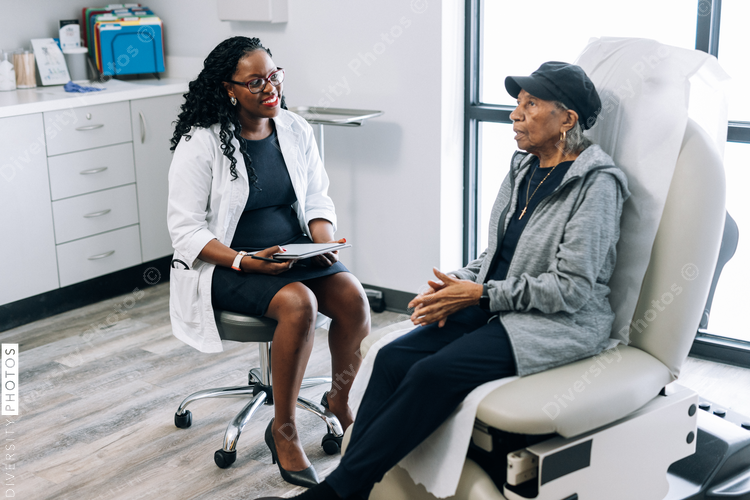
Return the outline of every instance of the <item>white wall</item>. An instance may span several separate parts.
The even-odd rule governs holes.
[[[192,78],[202,66],[202,60],[221,40],[234,35],[257,36],[272,50],[275,62],[286,69],[285,93],[289,105],[311,105],[383,110],[385,114],[359,128],[327,127],[325,131],[326,166],[331,180],[330,193],[336,204],[339,221],[338,237],[346,237],[355,247],[342,253],[344,261],[362,282],[415,293],[430,277],[432,265],[450,270],[461,265],[462,128],[463,92],[463,2],[459,0],[384,0],[377,2],[358,0],[289,0],[289,23],[277,25],[245,22],[220,22],[217,17],[215,0],[154,0],[147,2],[164,21],[170,73]]]
[[[433,265],[449,270],[461,265],[461,238],[463,70],[463,0],[289,0],[289,23],[281,24],[218,21],[216,0],[147,0],[147,4],[164,20],[168,76],[195,78],[209,52],[223,39],[238,35],[259,37],[273,52],[275,62],[286,69],[285,93],[288,105],[309,105],[382,110],[386,113],[359,128],[327,127],[325,131],[326,166],[331,180],[330,194],[336,204],[339,221],[338,237],[346,237],[354,247],[342,252],[342,259],[363,283],[415,293],[432,275]],[[12,22],[0,9],[2,41],[6,28],[22,19],[25,26],[56,25],[60,12],[41,8],[42,3],[79,16],[81,11],[66,0],[53,2],[2,0],[2,6],[11,6]],[[28,31],[30,37],[55,35]]]
[[[89,4],[85,2],[68,0],[0,0],[0,50],[11,52],[18,48],[31,49],[30,40],[36,38],[57,38],[59,34],[59,20],[80,19],[82,7]]]

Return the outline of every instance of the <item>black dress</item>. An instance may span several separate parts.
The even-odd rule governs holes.
[[[256,186],[251,185],[247,203],[241,216],[230,247],[236,250],[257,251],[277,245],[296,243],[312,243],[311,239],[301,231],[293,205],[297,200],[279,145],[275,129],[269,137],[257,141],[243,140],[258,178]],[[214,308],[256,316],[264,315],[272,299],[278,291],[289,283],[305,281],[342,272],[349,272],[340,261],[329,267],[316,267],[307,259],[298,262],[289,270],[279,275],[249,274],[221,266],[215,267],[212,283],[212,304]]]

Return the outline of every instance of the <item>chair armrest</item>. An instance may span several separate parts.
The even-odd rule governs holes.
[[[484,398],[477,409],[477,418],[488,425],[507,432],[536,435],[557,433],[565,437],[572,437],[618,420],[639,408],[658,395],[662,388],[673,381],[669,369],[653,356],[636,348],[621,345],[599,355],[556,368],[524,377],[500,387]]]

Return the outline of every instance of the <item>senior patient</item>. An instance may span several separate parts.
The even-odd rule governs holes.
[[[515,152],[491,214],[489,246],[477,260],[447,276],[435,269],[436,281],[429,281],[429,290],[411,301],[416,329],[383,347],[376,356],[371,378],[358,412],[347,453],[326,480],[295,498],[306,499],[365,499],[375,482],[439,427],[472,390],[486,382],[517,374],[523,376],[594,355],[606,347],[614,315],[607,298],[609,291],[607,284],[614,269],[622,204],[629,195],[626,177],[608,155],[581,134],[595,123],[601,104],[594,85],[579,66],[549,61],[528,77],[506,77],[505,87],[518,103],[511,115],[518,148],[526,152]]]
[[[275,415],[264,436],[283,478],[294,485],[310,486],[318,483],[317,473],[304,454],[295,426],[295,405],[312,347],[318,309],[332,319],[328,337],[333,373],[356,373],[361,361],[356,353],[363,338],[369,333],[369,309],[362,285],[339,260],[336,252],[315,257],[309,262],[276,262],[269,260],[288,243],[332,243],[336,218],[333,203],[327,193],[329,181],[317,150],[311,127],[304,119],[285,109],[283,95],[284,70],[275,65],[269,52],[258,39],[239,36],[222,41],[205,59],[203,70],[189,86],[171,143],[175,152],[169,175],[169,227],[177,257],[190,270],[172,269],[172,319],[174,332],[193,346],[212,353],[222,348],[211,308],[276,319],[271,359]],[[328,398],[329,407],[345,429],[354,419],[347,402],[350,385],[343,386]],[[255,252],[266,261],[253,258],[245,252]],[[199,273],[200,278],[191,280],[191,273]]]

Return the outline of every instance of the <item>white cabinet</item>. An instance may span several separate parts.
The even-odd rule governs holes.
[[[2,266],[0,273],[0,305],[52,290],[59,287],[52,214],[42,114],[27,115],[0,119],[0,235],[0,262]]]
[[[173,250],[167,228],[168,171],[172,158],[170,147],[170,140],[174,131],[174,123],[184,99],[181,95],[169,95],[131,101],[131,119],[136,172],[142,253],[143,260],[148,261],[171,254]]]
[[[169,143],[183,97],[176,89],[168,94],[142,98],[131,96],[120,101],[84,106],[77,102],[65,109],[52,109],[39,113],[0,118],[0,263],[0,305],[16,301],[170,255],[172,251],[166,220],[168,188],[167,176],[172,156]]]
[[[46,140],[51,174],[52,200],[57,257],[61,287],[140,264],[142,260],[140,253],[140,239],[137,226],[139,222],[133,160],[129,101],[44,112]],[[116,230],[132,227],[127,234],[136,240],[129,243],[127,251],[115,250],[115,240],[121,233]],[[108,186],[128,180],[130,183],[117,187]]]

